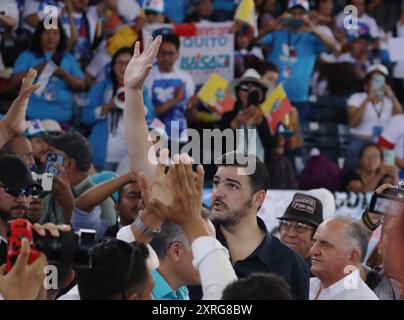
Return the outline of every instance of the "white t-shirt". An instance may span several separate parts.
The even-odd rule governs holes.
[[[106,79],[107,75],[106,73],[107,65],[111,62],[112,58],[108,53],[106,49],[106,43],[108,43],[104,40],[98,47],[94,53],[94,54],[88,66],[87,66],[85,71],[98,82],[103,81]]]
[[[58,13],[61,11],[64,6],[64,2],[63,1],[51,0],[25,0],[25,2],[22,14],[22,19],[26,18],[26,17],[36,13],[37,15],[38,13],[39,20],[43,20],[47,14],[45,14],[44,9],[46,5],[52,5],[57,7],[58,11]],[[27,30],[33,33],[36,30],[28,24],[24,22],[22,22],[22,29]]]
[[[369,102],[364,113],[362,119],[356,127],[351,129],[351,133],[358,135],[372,136],[374,132],[374,127],[385,127],[392,116],[393,110],[393,104],[391,99],[385,96],[382,101],[375,105],[370,103]],[[347,106],[352,107],[359,108],[360,106],[367,97],[367,93],[364,92],[351,95],[347,102]]]
[[[127,145],[126,145],[124,133],[124,129],[123,112],[117,123],[116,131],[114,132],[109,131],[106,158],[106,162],[115,163],[119,163],[128,153]],[[108,114],[108,125],[110,129],[110,127],[112,118],[110,114]]]
[[[0,12],[4,12],[5,15],[8,16],[12,17],[17,23],[15,27],[12,29],[14,30],[18,28],[19,20],[19,13],[16,1],[14,0],[10,0],[6,1],[0,1]],[[3,24],[0,23],[0,32],[3,32],[6,28]]]
[[[392,145],[390,147],[394,147],[395,153],[398,158],[404,159],[404,114],[400,114],[393,116],[390,120],[382,133],[381,137]]]
[[[353,28],[349,30],[346,29],[344,25],[344,20],[348,18],[349,19],[348,15],[342,12],[337,16],[336,23],[337,27],[345,32],[350,36],[356,37],[360,35],[366,34],[370,34],[374,38],[378,38],[380,33],[379,28],[377,24],[375,19],[366,14],[364,14],[357,19],[358,25],[358,29]]]

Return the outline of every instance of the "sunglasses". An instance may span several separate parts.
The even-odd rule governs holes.
[[[17,198],[18,197],[23,194],[25,197],[29,197],[32,195],[33,191],[34,188],[32,186],[19,188],[20,189],[12,189],[5,186],[0,183],[0,187],[4,188],[5,192],[10,195]]]
[[[313,228],[306,224],[298,222],[299,223],[296,223],[288,221],[280,221],[280,229],[282,229],[286,231],[289,231],[293,226],[296,231],[296,232],[301,234],[304,233],[309,230],[313,230]]]

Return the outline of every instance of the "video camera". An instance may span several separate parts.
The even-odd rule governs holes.
[[[59,238],[52,237],[50,233],[46,230],[46,236],[44,237],[38,235],[33,232],[33,227],[29,220],[22,218],[10,220],[9,224],[8,235],[7,272],[10,271],[16,261],[21,249],[22,239],[25,238],[29,241],[31,247],[28,262],[30,264],[38,258],[41,252],[47,256],[49,262],[59,263],[67,265],[71,264],[76,267],[87,268],[91,268],[91,259],[88,250],[96,243],[95,238],[96,230],[84,229],[80,229],[77,233],[73,232],[61,232]]]
[[[372,196],[369,207],[368,211],[372,213],[379,214],[383,214],[394,213],[404,207],[404,181],[400,181],[396,187],[390,188],[384,190],[383,193],[377,193],[375,192]]]

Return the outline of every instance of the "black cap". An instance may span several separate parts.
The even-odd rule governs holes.
[[[76,165],[78,169],[84,172],[89,170],[91,166],[92,160],[92,156],[91,147],[85,138],[80,134],[76,132],[70,132],[57,136],[53,136],[47,135],[44,140],[52,147],[59,150],[63,151],[69,157],[76,161]]]
[[[312,196],[306,194],[300,193],[296,193],[292,201],[287,208],[283,216],[277,219],[282,220],[294,220],[299,222],[306,223],[312,225],[316,227],[323,222],[323,208],[322,204],[320,200]]]
[[[18,191],[23,188],[30,187],[35,187],[39,189],[42,189],[40,185],[33,180],[32,175],[29,169],[23,161],[19,157],[12,155],[4,155],[0,157],[0,182],[3,186],[8,188],[13,191]]]

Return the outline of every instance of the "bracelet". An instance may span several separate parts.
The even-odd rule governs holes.
[[[156,234],[161,232],[161,228],[156,229],[152,229],[148,227],[145,225],[144,224],[141,218],[142,216],[142,211],[140,211],[134,222],[134,226],[140,231],[142,235],[149,237],[153,237]]]

